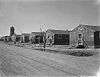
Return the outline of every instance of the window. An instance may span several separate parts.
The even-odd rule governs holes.
[[[82,34],[78,34],[79,38],[82,38]]]
[[[58,34],[58,39],[62,39],[62,35],[60,34]]]
[[[64,34],[61,36],[64,38],[66,38],[66,35]]]

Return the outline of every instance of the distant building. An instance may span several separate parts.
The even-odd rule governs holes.
[[[46,32],[46,40],[47,38],[46,42],[47,44],[60,45],[69,45],[69,40],[70,42],[69,37],[69,31],[68,30],[64,31],[66,30],[58,30],[48,29]]]
[[[4,41],[4,37],[3,35],[0,39],[0,41]]]
[[[28,33],[22,33],[21,36],[21,42],[26,43],[27,43],[31,40],[29,40],[30,34]]]
[[[4,36],[3,35],[2,40],[6,42],[12,41],[11,40],[10,36]]]
[[[19,42],[21,42],[22,37],[20,36],[22,35],[17,35],[16,37],[16,41]]]
[[[21,37],[21,35],[13,34],[11,37],[12,41],[15,42],[21,42],[22,35]]]
[[[36,44],[43,43],[43,33],[39,32],[31,32],[30,37],[30,42]]]
[[[80,25],[73,29],[70,33],[70,44],[77,45],[82,44],[88,47],[92,47],[90,46],[98,48],[99,47],[100,49],[100,26],[84,25],[80,24]]]
[[[10,36],[12,36],[13,35],[15,30],[13,26],[11,27],[10,28]]]
[[[11,37],[12,41],[15,42],[16,42],[16,34],[13,34]]]

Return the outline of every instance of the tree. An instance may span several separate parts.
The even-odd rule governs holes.
[[[45,51],[45,48],[46,48],[46,40],[48,39],[46,38],[46,29],[44,29],[44,26],[47,26],[44,24],[44,25],[40,25],[41,27],[40,27],[40,30],[41,30],[41,35],[43,35],[43,49]],[[43,31],[43,30],[45,30]],[[42,28],[41,28],[42,27]],[[46,28],[46,27],[45,28]]]

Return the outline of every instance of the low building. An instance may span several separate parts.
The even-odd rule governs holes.
[[[3,35],[0,39],[0,41],[4,41],[4,37]]]
[[[11,37],[9,36],[7,36],[7,42],[10,42],[11,41]]]
[[[4,36],[2,37],[3,41],[7,42],[11,41],[11,40],[10,36]]]
[[[1,37],[2,41],[5,41],[5,36],[3,36]]]
[[[64,31],[66,30],[58,30],[48,29],[46,32],[46,40],[47,38],[46,42],[47,44],[58,45],[69,45],[69,31],[68,30]]]
[[[30,42],[36,44],[43,43],[43,33],[41,32],[31,32],[30,37]]]
[[[99,47],[100,49],[100,26],[84,25],[80,24],[80,25],[73,29],[70,33],[70,44],[73,45],[71,44],[75,45],[82,44],[85,46],[90,47],[97,47],[95,48]]]
[[[22,36],[20,35],[14,34],[11,36],[11,40],[14,42],[21,42],[21,40]]]
[[[22,33],[21,36],[21,42],[26,43],[27,43],[31,40],[29,40],[30,34],[28,33]]]

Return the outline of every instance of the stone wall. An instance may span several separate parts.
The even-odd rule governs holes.
[[[91,29],[86,27],[87,26],[79,26],[77,27],[70,32],[70,45],[77,45],[78,38],[78,34],[82,34],[83,36],[82,35],[83,39],[88,46],[94,46],[94,30]]]

